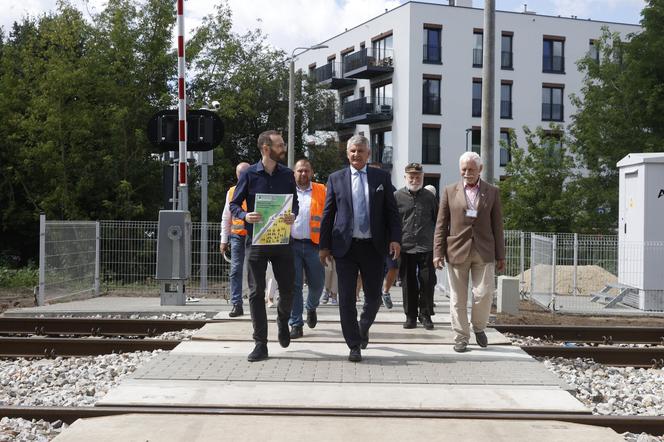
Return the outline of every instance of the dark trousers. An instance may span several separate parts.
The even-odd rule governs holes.
[[[371,240],[354,240],[347,254],[342,257],[335,258],[338,278],[338,299],[342,332],[349,348],[359,347],[361,341],[359,327],[367,332],[374,321],[381,304],[381,288],[384,257],[375,248]],[[361,275],[364,294],[364,304],[358,326],[356,302],[356,290],[358,271]]]
[[[401,253],[400,275],[402,284],[403,301],[404,311],[407,317],[417,318],[419,308],[419,314],[428,315],[433,315],[433,298],[435,282],[435,269],[433,265],[433,252],[424,252],[422,253]]]
[[[294,282],[293,253],[291,245],[257,246],[247,244],[246,255],[246,264],[248,268],[249,301],[253,330],[253,341],[267,343],[268,330],[265,297],[266,282],[265,278],[268,260],[272,265],[273,272],[276,280],[279,292],[279,299],[277,311],[277,319],[279,327],[287,327],[292,305],[292,297]]]

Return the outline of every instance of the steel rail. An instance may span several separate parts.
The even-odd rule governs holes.
[[[52,422],[59,420],[66,423],[71,423],[80,418],[86,418],[127,414],[166,414],[229,415],[278,415],[301,416],[335,416],[387,418],[472,419],[499,420],[533,420],[560,421],[581,424],[608,427],[619,433],[627,432],[660,435],[664,434],[664,416],[633,416],[593,415],[586,413],[515,412],[489,411],[458,411],[371,409],[305,408],[285,408],[181,407],[155,406],[143,407],[139,406],[95,407],[32,407],[10,406],[0,408],[0,417],[32,419],[41,419]]]
[[[209,321],[201,320],[167,320],[133,319],[83,318],[45,318],[23,317],[0,317],[0,334],[8,335],[32,334],[45,336],[52,335],[105,336],[152,336],[171,331],[179,331],[183,329],[197,329],[202,327]]]
[[[659,368],[664,367],[664,347],[622,347],[608,346],[604,347],[584,346],[575,346],[571,347],[563,346],[543,345],[541,346],[521,346],[521,349],[532,356],[543,357],[560,357],[569,359],[576,358],[591,358],[598,363],[614,366],[625,366],[647,368]]]
[[[520,325],[498,324],[491,326],[501,333],[511,333],[523,336],[528,336],[550,340],[611,344],[616,343],[635,343],[664,345],[664,327],[622,326],[578,326],[556,325]]]
[[[177,340],[141,339],[117,339],[75,338],[50,338],[0,337],[0,357],[10,358],[23,357],[61,357],[84,356],[141,351],[170,350],[176,347],[181,341]]]

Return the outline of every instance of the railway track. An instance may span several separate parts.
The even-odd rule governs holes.
[[[516,334],[522,336],[529,336],[549,341],[558,341],[579,342],[593,344],[604,344],[608,345],[622,343],[632,343],[656,345],[664,345],[664,327],[618,326],[605,327],[601,326],[574,326],[552,325],[498,325],[491,326],[500,332]]]
[[[195,407],[142,407],[138,406],[106,407],[28,407],[15,406],[0,408],[0,417],[32,419],[53,422],[59,420],[66,423],[73,423],[76,419],[127,414],[150,414],[251,415],[258,414],[262,415],[341,416],[399,418],[460,419],[517,420],[549,420],[608,427],[619,433],[630,432],[639,434],[643,432],[654,435],[664,435],[664,416],[625,416],[560,413],[517,412],[510,413],[485,411],[479,412],[455,411],[407,410],[318,409],[280,408],[217,408]]]

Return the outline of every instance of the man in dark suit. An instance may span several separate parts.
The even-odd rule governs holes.
[[[331,256],[335,258],[338,276],[339,306],[342,330],[346,343],[350,349],[349,360],[353,362],[361,362],[361,348],[366,348],[369,339],[368,333],[381,303],[381,287],[385,257],[389,253],[393,259],[398,258],[400,252],[401,230],[400,220],[389,173],[380,169],[367,167],[370,151],[367,138],[357,134],[347,142],[347,156],[351,166],[330,174],[321,227],[319,257],[325,267]],[[358,272],[361,276],[365,295],[363,308],[358,326],[355,291]]]

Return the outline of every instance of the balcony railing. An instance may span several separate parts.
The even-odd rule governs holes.
[[[483,63],[483,49],[479,48],[474,48],[473,51],[473,67],[482,67]]]
[[[482,100],[477,98],[473,98],[472,101],[472,116],[475,117],[481,117],[482,104]]]
[[[513,67],[513,53],[510,51],[501,51],[501,68],[504,69],[512,69]]]
[[[501,100],[500,105],[500,118],[512,118],[512,103],[511,101],[507,101]]]
[[[441,56],[441,46],[437,44],[423,44],[423,62],[428,63],[442,63]]]
[[[361,98],[344,103],[343,108],[343,121],[347,123],[352,122],[359,124],[369,123],[388,120],[392,119],[392,97],[380,97],[370,102],[366,96]]]
[[[422,109],[423,114],[432,114],[439,115],[441,112],[441,102],[440,97],[424,97],[423,100],[423,111]]]
[[[330,62],[314,70],[314,78],[317,83],[322,83],[329,84],[334,89],[354,84],[357,80],[344,78],[343,63],[337,62]]]
[[[542,103],[542,121],[564,121],[563,105],[562,104]]]
[[[350,54],[345,57],[343,69],[346,77],[357,78],[370,78],[385,73],[393,72],[393,50],[389,49],[375,49],[364,48],[356,52]]]
[[[564,73],[564,56],[549,56],[543,55],[543,71],[553,73]]]

